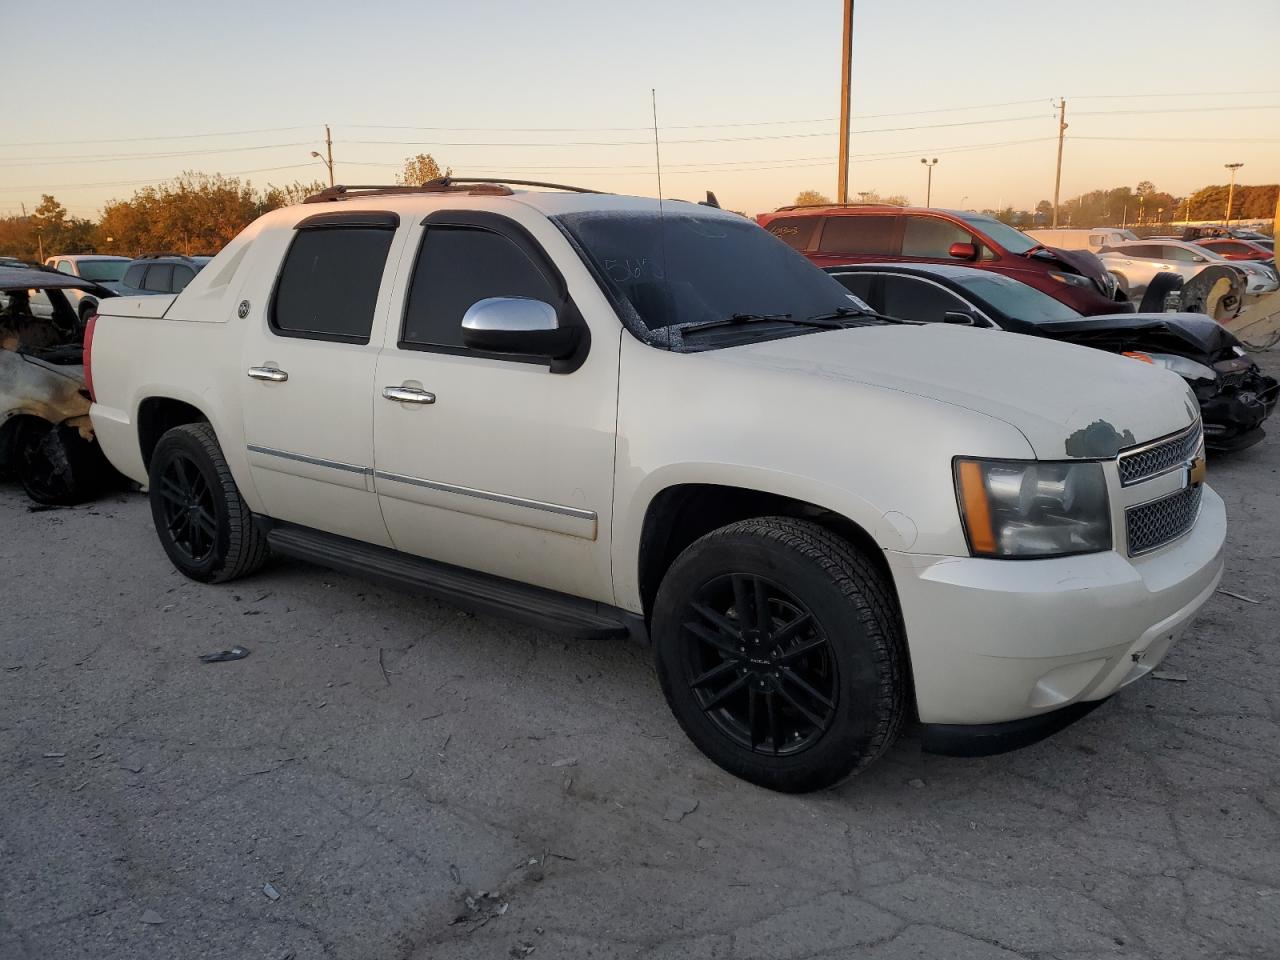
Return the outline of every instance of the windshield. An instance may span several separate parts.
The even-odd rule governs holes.
[[[1016,229],[992,218],[961,214],[961,219],[976,229],[984,233],[999,246],[1010,253],[1019,254],[1024,253],[1040,245],[1037,241]]]
[[[1017,320],[1035,324],[1046,322],[1080,319],[1081,314],[1065,304],[1030,286],[1014,279],[997,274],[976,271],[956,280],[959,284],[999,311]]]
[[[787,315],[799,319],[829,314],[841,308],[860,308],[841,284],[755,223],[729,215],[690,214],[685,204],[673,204],[666,214],[601,211],[566,214],[553,218],[578,245],[632,325],[639,337],[660,346],[668,342],[668,329],[728,319],[736,315]]]
[[[121,280],[129,261],[125,260],[80,260],[78,263],[79,273],[82,278],[97,282]]]

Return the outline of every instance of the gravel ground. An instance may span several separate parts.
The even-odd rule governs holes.
[[[1226,588],[1260,602],[1215,596],[1164,665],[1187,682],[1144,680],[1054,739],[1013,754],[974,761],[923,756],[911,731],[881,763],[836,790],[803,797],[774,795],[730,778],[702,758],[680,734],[659,693],[646,652],[636,646],[565,639],[295,563],[279,562],[249,581],[207,588],[174,573],[155,540],[145,499],[128,494],[76,509],[34,512],[14,486],[0,487],[0,563],[9,599],[0,618],[0,959],[145,958],[555,958],[1062,958],[1275,958],[1280,952],[1280,576],[1280,437],[1233,458],[1210,463],[1210,481],[1226,498],[1232,519]],[[202,665],[196,655],[242,643],[253,653],[239,662]]]

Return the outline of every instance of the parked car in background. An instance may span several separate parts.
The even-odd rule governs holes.
[[[1276,265],[1274,247],[1270,247],[1259,241],[1228,238],[1210,238],[1194,241],[1196,245],[1210,250],[1231,261],[1250,261],[1259,262],[1274,269]]]
[[[131,296],[180,293],[195,276],[212,258],[207,256],[189,256],[178,254],[149,254],[138,258],[127,264],[121,289],[122,295]]]
[[[992,753],[1043,737],[1154,669],[1221,580],[1226,519],[1222,501],[1204,480],[1200,418],[1181,380],[1152,366],[1023,336],[890,321],[859,306],[839,283],[741,217],[711,207],[556,188],[540,192],[445,178],[422,187],[334,188],[252,223],[179,295],[109,300],[92,333],[93,419],[111,461],[149,489],[159,544],[180,572],[200,582],[228,581],[256,571],[272,551],[379,577],[574,635],[651,637],[659,682],[678,721],[699,749],[735,775],[782,791],[817,789],[872,763],[912,716],[931,749]]]
[[[1154,239],[1135,242],[1128,242],[1105,248],[1098,255],[1106,267],[1116,278],[1118,284],[1128,292],[1146,286],[1157,273],[1169,271],[1179,273],[1188,282],[1208,266],[1227,265],[1243,274],[1245,285],[1244,293],[1256,295],[1267,293],[1280,289],[1280,280],[1274,270],[1262,264],[1249,261],[1230,261],[1215,251],[1192,242],[1170,239]]]
[[[1093,254],[1085,250],[1068,250],[1048,247],[1024,233],[993,218],[973,212],[856,204],[784,208],[757,216],[758,223],[820,266],[879,261],[935,263],[963,263],[1021,280],[1086,314],[1108,314],[1125,309],[1126,298],[1117,290],[1116,283]]]
[[[0,471],[17,475],[29,497],[42,504],[69,504],[91,497],[114,474],[97,445],[89,415],[90,404],[83,364],[85,326],[67,292],[80,292],[99,301],[113,297],[113,292],[88,280],[29,265],[14,267],[0,264]]]
[[[1140,239],[1129,229],[1109,227],[1098,227],[1089,229],[1078,228],[1056,229],[1033,229],[1025,231],[1027,235],[1051,248],[1088,250],[1095,253],[1106,246]]]
[[[1199,401],[1207,446],[1220,451],[1243,449],[1263,439],[1262,422],[1273,412],[1280,394],[1280,382],[1262,372],[1235,336],[1206,315],[1184,313],[1129,313],[1088,317],[1033,288],[1011,278],[963,266],[898,263],[827,268],[851,292],[880,313],[916,320],[1002,329],[1101,349],[1170,370],[1185,379]]]
[[[130,261],[127,257],[99,254],[78,254],[74,255],[59,255],[46,258],[44,265],[61,273],[90,281],[118,293],[125,269]],[[71,289],[67,294],[82,321],[86,320],[95,310],[98,298],[88,291]]]

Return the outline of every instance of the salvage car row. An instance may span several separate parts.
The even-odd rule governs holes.
[[[57,310],[58,335],[73,354],[82,345],[93,438],[117,470],[148,490],[159,543],[179,572],[205,583],[250,576],[274,554],[323,563],[571,634],[648,637],[669,706],[694,744],[727,771],[777,790],[809,790],[832,783],[876,760],[908,720],[919,720],[927,749],[977,755],[1030,743],[1080,716],[1157,666],[1220,580],[1226,511],[1205,480],[1205,440],[1238,447],[1256,440],[1278,389],[1208,317],[1120,312],[1118,291],[1092,254],[1046,248],[994,220],[916,211],[787,210],[759,226],[709,206],[444,178],[421,187],[332,189],[252,223],[176,296],[104,297],[83,331]],[[16,357],[34,365],[27,277],[12,278]],[[871,235],[897,245],[889,262],[865,263]]]

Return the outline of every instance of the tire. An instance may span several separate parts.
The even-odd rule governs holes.
[[[1115,279],[1117,286],[1117,292],[1123,294],[1125,299],[1128,300],[1130,296],[1130,287],[1128,278],[1121,274],[1111,270],[1111,276]]]
[[[669,705],[686,734],[710,760],[740,778],[780,792],[801,792],[827,787],[866,767],[894,743],[910,701],[907,659],[898,608],[886,578],[849,543],[815,523],[782,517],[767,517],[738,522],[709,533],[687,548],[675,561],[660,586],[654,605],[653,632],[658,677]],[[745,629],[737,610],[750,611]],[[761,594],[767,617],[757,616]]]
[[[158,536],[167,555],[177,569],[191,579],[208,583],[225,582],[254,573],[270,558],[266,535],[259,529],[238,490],[211,426],[205,422],[174,427],[163,435],[153,451],[149,469],[150,504]]]
[[[93,497],[102,485],[103,471],[95,456],[99,452],[80,438],[78,431],[32,418],[29,424],[24,425],[18,448],[18,477],[29,498],[42,505],[68,506],[77,504]]]

